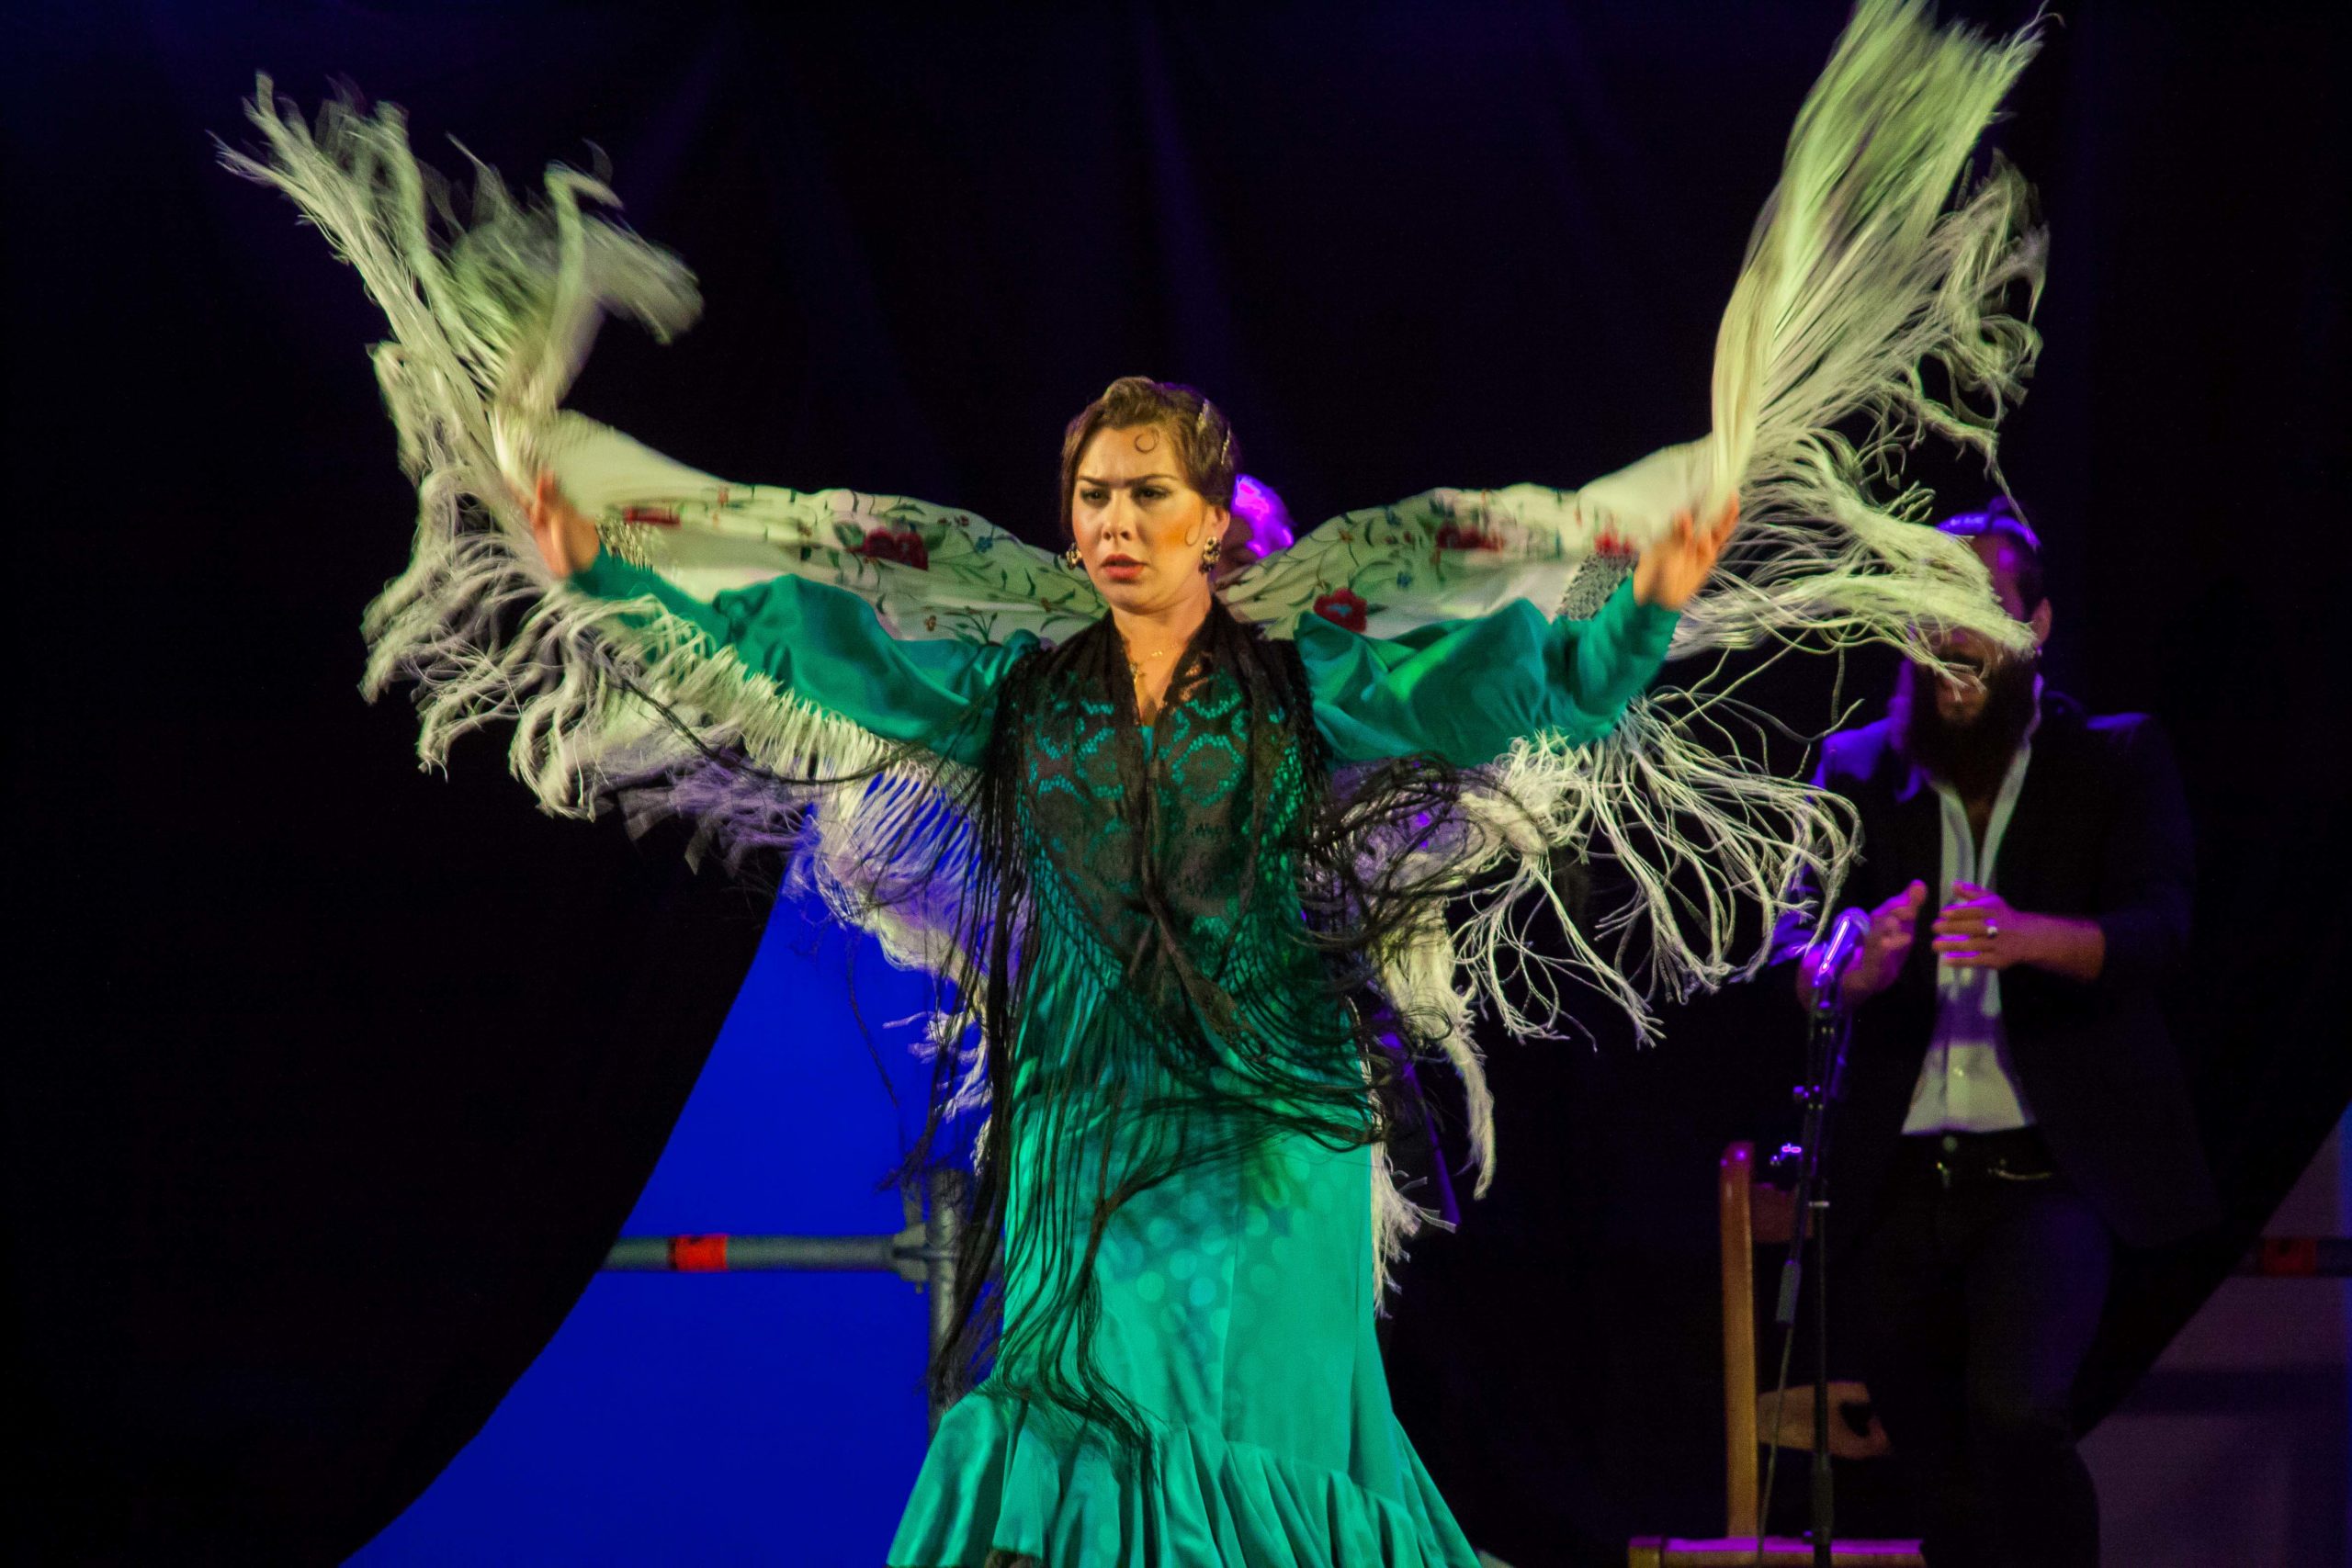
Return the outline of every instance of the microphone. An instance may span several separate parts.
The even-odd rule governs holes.
[[[1827,998],[1823,1005],[1835,1005],[1835,989],[1843,974],[1860,954],[1871,928],[1871,915],[1861,908],[1849,908],[1840,913],[1815,948],[1810,979],[1816,998]]]

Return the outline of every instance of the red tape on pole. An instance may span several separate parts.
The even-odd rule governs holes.
[[[728,1269],[727,1249],[729,1238],[725,1234],[701,1235],[681,1235],[669,1238],[669,1257],[672,1269],[678,1271],[724,1271]]]
[[[2270,1277],[2312,1277],[2319,1272],[2319,1238],[2313,1236],[2262,1237],[2257,1243],[2256,1258],[2256,1271],[2261,1275]]]

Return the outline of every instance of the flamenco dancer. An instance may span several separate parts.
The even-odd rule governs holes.
[[[1467,1017],[1481,1005],[1523,1033],[1562,1022],[1562,982],[1582,982],[1649,1030],[1651,1001],[1754,972],[1799,874],[1831,891],[1853,848],[1850,807],[1744,761],[1723,693],[1647,689],[1666,657],[1761,643],[1895,641],[1932,662],[1940,634],[2018,642],[1973,550],[1922,523],[1924,493],[1870,494],[1892,451],[1928,432],[1983,450],[2038,346],[2006,299],[2039,282],[2040,250],[2013,171],[1963,180],[1974,140],[2033,47],[1938,28],[1910,0],[1865,0],[1805,106],[1722,325],[1711,434],[1578,490],[1443,491],[1335,519],[1292,547],[1220,573],[1242,479],[1227,417],[1190,388],[1123,378],[1070,423],[1062,449],[1058,558],[962,513],[894,497],[721,482],[559,407],[605,311],[630,313],[664,336],[692,321],[693,280],[677,260],[582,209],[611,193],[560,167],[528,206],[479,170],[469,224],[410,151],[398,110],[329,104],[313,130],[283,113],[266,79],[248,110],[270,148],[230,165],[287,192],[356,268],[393,327],[375,363],[422,501],[413,563],[368,613],[370,693],[414,679],[428,764],[469,728],[511,719],[513,766],[551,811],[691,817],[715,852],[787,844],[794,874],[903,962],[938,976],[930,1127],[916,1162],[969,1158],[976,1174],[958,1264],[962,1325],[933,1374],[957,1400],[943,1420],[888,1555],[900,1568],[1223,1562],[1449,1564],[1477,1561],[1392,1416],[1373,1329],[1387,1265],[1422,1216],[1388,1176],[1385,1141],[1415,1119],[1414,1064],[1442,1059],[1464,1077],[1483,1185],[1491,1121]],[[1610,861],[1625,902],[1532,944],[1520,921],[1574,859]]]

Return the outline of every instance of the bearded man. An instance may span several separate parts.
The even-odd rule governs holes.
[[[2145,715],[2093,716],[2044,684],[2038,657],[2052,624],[2036,537],[2018,518],[1999,508],[1940,525],[1972,540],[2009,614],[2034,630],[2035,653],[2018,659],[1963,637],[1939,648],[1960,681],[1906,664],[1883,719],[1830,738],[1815,782],[1856,803],[1865,854],[1847,890],[1871,915],[1868,942],[1842,982],[1855,1020],[1829,1176],[1864,1321],[1861,1366],[1904,1477],[1927,1522],[1926,1554],[1936,1568],[2098,1563],[2098,1506],[2090,1478],[2075,1448],[2070,1392],[2102,1313],[2116,1247],[2165,1245],[2211,1222],[2218,1211],[2179,1063],[2156,1000],[2160,982],[2182,964],[2189,923],[2191,852],[2187,808],[2169,746]]]

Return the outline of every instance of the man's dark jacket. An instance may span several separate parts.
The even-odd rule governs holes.
[[[2088,985],[2023,964],[2000,972],[2001,1002],[2010,1056],[2025,1101],[2062,1172],[2131,1247],[2162,1246],[2210,1223],[2219,1213],[2179,1062],[2158,1004],[2157,989],[2185,961],[2193,854],[2186,805],[2170,749],[2158,725],[2144,715],[2087,717],[2078,705],[2045,689],[2027,773],[1993,868],[1996,891],[2017,911],[2095,919],[2106,936],[2103,971]],[[1901,1130],[1935,1022],[1933,931],[1941,852],[1940,801],[1932,785],[1894,745],[1887,719],[1830,737],[1815,782],[1855,802],[1863,829],[1861,858],[1838,901],[1873,908],[1919,879],[1929,890],[1912,952],[1897,982],[1856,1010],[1843,1102],[1831,1143],[1832,1181],[1848,1237],[1859,1237]]]

